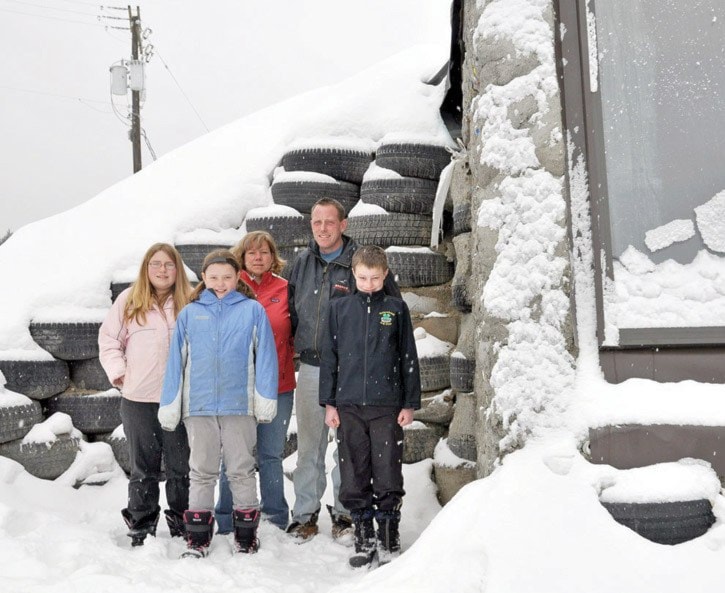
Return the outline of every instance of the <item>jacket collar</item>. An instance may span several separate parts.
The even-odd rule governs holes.
[[[356,289],[354,294],[358,296],[362,301],[366,301],[368,297],[374,302],[383,300],[385,296],[385,292],[384,289],[371,293],[367,293],[359,291]]]
[[[343,234],[342,236],[343,244],[342,253],[334,260],[334,263],[350,267],[353,254],[357,247],[357,244],[349,237]],[[312,239],[308,245],[308,247],[320,261],[325,262],[322,258],[318,244]]]
[[[246,270],[241,270],[241,276],[242,280],[256,293],[258,287],[260,287],[270,282],[275,275],[270,271],[268,271],[263,274],[259,283],[256,282],[253,278]]]
[[[213,291],[207,288],[201,292],[198,302],[205,305],[212,305],[220,301],[219,300]],[[225,295],[221,300],[222,304],[229,305],[248,299],[249,298],[235,290]]]

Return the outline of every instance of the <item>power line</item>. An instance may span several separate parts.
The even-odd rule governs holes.
[[[0,11],[34,17],[38,18],[42,18],[51,20],[67,22],[76,24],[80,24],[97,27],[105,27],[109,25],[104,25],[98,22],[95,23],[79,21],[44,15],[29,13],[7,9],[5,8],[0,8]],[[111,28],[117,28],[116,26]]]
[[[3,0],[6,2],[10,2],[15,4],[19,4],[32,7],[59,11],[88,16],[95,18],[98,16],[92,13],[73,10],[71,9],[59,8],[41,4],[37,4],[21,1],[23,0]]]
[[[0,89],[14,90],[15,91],[49,96],[73,100],[88,103],[99,103],[107,106],[107,101],[96,100],[83,98],[82,97],[72,96],[56,93],[27,89],[5,85],[0,85]]]
[[[184,97],[194,112],[206,131],[208,132],[210,131],[199,113],[189,98],[186,94],[176,78],[171,71],[168,65],[161,55],[157,49],[156,52],[158,54],[161,61],[171,77],[174,81]]]

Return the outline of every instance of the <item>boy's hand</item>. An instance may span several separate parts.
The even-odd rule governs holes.
[[[325,424],[329,427],[335,429],[340,426],[340,420],[338,412],[335,407],[330,405],[326,405],[325,420]]]
[[[412,423],[413,419],[413,414],[414,410],[411,408],[403,408],[400,412],[397,420],[398,424],[402,427],[406,426]]]

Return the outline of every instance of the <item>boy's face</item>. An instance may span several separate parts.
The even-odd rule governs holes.
[[[353,274],[355,278],[357,290],[369,294],[375,292],[380,291],[383,287],[388,271],[378,267],[370,268],[359,263],[353,270]]]

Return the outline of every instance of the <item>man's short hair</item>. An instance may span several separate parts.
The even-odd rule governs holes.
[[[352,265],[353,271],[359,264],[371,269],[380,269],[384,271],[388,271],[388,265],[386,253],[381,247],[374,245],[365,245],[357,248],[352,258]]]
[[[311,212],[313,212],[316,207],[321,206],[333,206],[337,211],[338,215],[338,219],[341,221],[345,220],[347,217],[345,209],[341,203],[333,198],[324,197],[316,201],[312,207]]]

